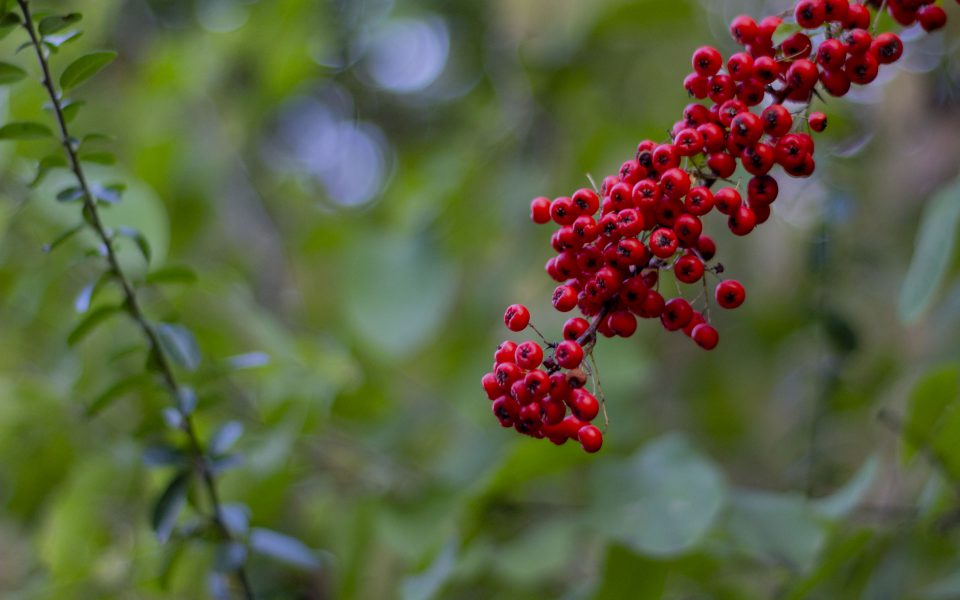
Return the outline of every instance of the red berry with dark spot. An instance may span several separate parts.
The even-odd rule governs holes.
[[[592,454],[598,452],[601,448],[603,444],[603,433],[596,427],[591,425],[587,425],[580,428],[577,434],[577,438],[584,450],[588,453]]]
[[[725,280],[718,284],[715,291],[716,302],[723,308],[728,309],[735,309],[742,305],[745,300],[745,289],[737,280]]]
[[[522,368],[528,370],[536,369],[542,363],[543,357],[543,351],[538,343],[531,341],[527,341],[518,345],[515,354],[516,364]]]
[[[580,344],[575,341],[570,340],[566,340],[559,343],[555,351],[555,359],[558,365],[565,369],[575,369],[580,366],[584,357],[584,352]]]
[[[530,319],[530,315],[529,310],[524,306],[519,304],[515,304],[508,307],[504,315],[504,322],[508,329],[515,332],[523,331],[529,325]]]
[[[712,326],[706,323],[701,323],[692,330],[691,337],[698,345],[706,350],[712,350],[718,345],[719,339],[719,335],[716,329]]]
[[[811,129],[816,132],[821,132],[825,130],[828,122],[827,117],[823,112],[815,112],[810,114],[808,121]]]

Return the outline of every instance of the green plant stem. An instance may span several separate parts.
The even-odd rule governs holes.
[[[160,374],[173,399],[181,418],[181,428],[187,438],[193,464],[201,479],[211,505],[211,521],[224,539],[234,540],[222,517],[222,506],[213,472],[189,412],[184,407],[180,400],[181,388],[156,332],[144,314],[134,288],[121,266],[110,236],[100,217],[95,198],[91,192],[64,117],[61,98],[55,87],[41,41],[36,32],[27,0],[17,0],[24,18],[23,26],[27,30],[43,76],[42,83],[48,93],[58,125],[61,141],[68,159],[70,168],[82,190],[83,209],[86,221],[97,235],[105,248],[106,258],[111,274],[121,287],[126,310],[146,338]],[[254,600],[254,594],[244,566],[240,565],[233,572],[245,599]]]

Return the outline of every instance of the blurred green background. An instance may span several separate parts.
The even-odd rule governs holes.
[[[707,42],[732,51],[724,23],[740,12],[776,14],[790,2],[662,0],[119,0],[90,3],[70,1],[41,4],[56,10],[84,10],[83,36],[52,57],[55,72],[89,49],[116,48],[120,59],[75,94],[86,103],[71,128],[110,134],[118,166],[90,168],[95,180],[127,184],[125,202],[108,210],[108,221],[140,227],[154,248],[153,269],[187,265],[197,272],[196,284],[146,288],[147,312],[194,330],[204,362],[187,380],[200,394],[199,427],[205,437],[230,418],[243,422],[243,464],[221,476],[224,501],[249,505],[252,524],[293,535],[320,554],[320,568],[303,570],[265,556],[251,556],[251,576],[262,598],[597,598],[927,598],[960,598],[960,294],[953,241],[960,193],[960,69],[957,28],[928,37],[908,32],[908,56],[871,88],[827,105],[832,128],[818,140],[818,177],[784,183],[772,220],[747,239],[733,239],[719,219],[708,222],[728,274],[746,283],[749,299],[739,312],[720,315],[721,347],[709,354],[647,322],[632,340],[603,340],[597,351],[611,422],[603,453],[588,457],[573,443],[559,448],[499,429],[478,382],[503,334],[502,309],[514,301],[529,305],[540,330],[558,332],[563,319],[549,308],[549,232],[527,220],[529,198],[562,195],[617,169],[643,137],[661,138],[688,101],[681,85],[692,49]],[[144,449],[177,439],[163,423],[164,395],[135,388],[90,417],[86,408],[117,380],[143,370],[138,333],[123,319],[111,320],[71,349],[64,340],[79,320],[74,299],[103,269],[90,238],[76,238],[46,255],[41,247],[80,219],[77,207],[52,200],[66,172],[53,172],[37,190],[26,186],[50,142],[0,145],[0,594],[4,598],[204,598],[214,556],[199,540],[160,546],[149,527],[150,508],[170,473],[145,464]],[[31,78],[0,92],[7,120],[45,119],[43,89]],[[3,59],[38,73],[18,30],[2,42]],[[919,289],[902,292],[920,229],[927,235],[927,254],[912,267]],[[120,246],[127,268],[142,275],[147,268],[132,244]],[[914,432],[904,437],[877,418],[880,411]],[[934,459],[911,456],[919,445]]]

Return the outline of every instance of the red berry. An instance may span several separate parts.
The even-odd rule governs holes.
[[[730,32],[734,40],[739,44],[744,45],[752,43],[758,34],[759,28],[756,22],[752,17],[745,15],[741,15],[732,20],[730,27]]]
[[[565,340],[557,345],[554,357],[557,363],[564,369],[576,369],[581,363],[584,357],[584,352],[580,344],[572,340]]]
[[[496,364],[507,362],[513,362],[515,359],[515,352],[517,345],[515,342],[507,340],[501,343],[498,347],[494,355],[494,359]]]
[[[725,280],[718,284],[715,291],[715,296],[718,304],[725,309],[735,309],[742,305],[745,300],[745,289],[737,280]]]
[[[661,228],[654,231],[650,239],[650,249],[653,254],[659,258],[668,258],[674,254],[678,248],[679,244],[676,234],[672,229]]]
[[[719,341],[719,336],[717,330],[707,323],[701,323],[692,330],[691,337],[698,345],[707,350],[711,350],[715,348]]]
[[[636,332],[637,326],[637,321],[634,315],[628,311],[624,310],[612,312],[607,319],[607,326],[614,334],[624,338],[629,338]]]
[[[918,12],[918,19],[923,29],[929,32],[938,30],[945,26],[947,19],[947,14],[941,7],[933,5],[928,5],[920,8]]]
[[[706,77],[712,77],[718,73],[722,65],[722,57],[719,51],[714,48],[708,46],[704,46],[695,51],[692,58],[692,64],[695,71],[700,75]]]
[[[603,435],[597,427],[591,425],[587,425],[580,428],[577,434],[577,438],[584,450],[588,453],[596,453],[601,449],[603,442]]]
[[[748,205],[743,204],[732,214],[728,217],[728,226],[732,233],[738,236],[744,236],[752,232],[756,225],[757,221],[756,216],[751,208]]]
[[[516,364],[522,368],[528,370],[536,369],[542,363],[543,357],[543,351],[539,344],[533,341],[527,341],[519,344],[515,352],[515,356]]]
[[[903,53],[903,45],[901,40],[895,33],[885,32],[877,36],[871,44],[870,51],[880,64],[890,64],[899,60]]]
[[[500,386],[497,380],[496,374],[491,372],[492,373],[487,373],[482,377],[481,382],[485,392],[490,400],[494,400],[504,394],[504,390]]]
[[[826,115],[821,112],[815,112],[810,114],[808,121],[812,130],[816,132],[821,132],[826,129],[828,120]]]
[[[570,405],[573,415],[582,421],[589,422],[596,418],[599,412],[600,406],[599,402],[595,396],[586,390],[581,388],[573,391],[570,398]]]
[[[697,251],[704,261],[709,261],[715,257],[717,249],[713,239],[706,235],[701,235],[697,243]]]
[[[731,215],[739,208],[742,203],[742,198],[739,192],[735,188],[727,187],[720,190],[714,194],[714,204],[719,211],[726,215]]]
[[[682,298],[675,298],[667,302],[660,317],[664,328],[670,331],[676,331],[681,329],[689,323],[693,316],[693,310],[688,301]]]
[[[568,312],[576,307],[578,296],[577,291],[572,287],[568,285],[561,285],[556,288],[552,298],[552,303],[556,310],[563,312]]]
[[[563,338],[566,340],[576,340],[586,332],[589,327],[589,323],[584,319],[579,317],[575,317],[570,319],[564,324],[562,332]]]
[[[826,18],[826,8],[823,0],[801,0],[795,7],[794,15],[797,22],[801,27],[808,29],[815,29],[821,26],[824,22]]]
[[[677,279],[683,283],[692,284],[700,280],[704,273],[704,266],[702,261],[694,255],[686,254],[678,259],[674,264],[674,272]]]
[[[515,332],[523,331],[528,325],[530,320],[530,315],[529,310],[524,306],[519,304],[515,304],[508,307],[504,315],[504,321],[507,328]]]

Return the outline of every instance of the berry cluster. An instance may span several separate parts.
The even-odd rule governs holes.
[[[881,66],[894,63],[903,55],[903,43],[895,33],[872,34],[875,18],[870,9],[886,9],[896,21],[907,26],[916,22],[929,32],[945,26],[946,12],[932,0],[872,0],[862,3],[845,0],[798,0],[792,12],[759,21],[740,15],[730,24],[730,34],[744,49],[726,58],[714,47],[701,47],[692,54],[692,70],[683,83],[694,102],[688,105],[665,141],[642,140],[634,157],[623,164],[617,174],[605,178],[599,190],[582,188],[568,197],[533,199],[530,218],[537,224],[556,223],[551,245],[557,254],[546,263],[546,272],[559,283],[551,300],[556,310],[566,313],[577,309],[582,314],[565,322],[560,343],[528,341],[522,343],[504,342],[496,350],[494,370],[481,379],[499,423],[518,432],[560,444],[576,438],[587,452],[598,452],[603,442],[602,431],[590,423],[599,415],[603,402],[584,388],[590,373],[585,364],[599,335],[629,337],[637,330],[638,319],[658,319],[667,331],[681,331],[706,351],[716,347],[720,336],[710,321],[706,276],[721,276],[724,266],[712,262],[717,250],[714,240],[704,233],[704,217],[714,211],[723,215],[732,234],[743,237],[767,220],[780,190],[771,172],[776,166],[791,177],[809,177],[815,170],[813,133],[824,131],[828,121],[823,113],[809,111],[813,97],[845,96],[853,86],[874,82]],[[720,280],[712,294],[721,308],[735,309],[745,301],[745,288],[736,280]],[[520,333],[531,325],[528,309],[513,304],[504,315],[509,330]],[[684,298],[679,284],[703,286],[698,298],[692,302]],[[671,272],[678,285],[659,286],[665,272]],[[731,179],[740,167],[748,176],[746,185]],[[791,33],[778,44],[773,41],[777,32]],[[664,288],[677,289],[672,297]]]

